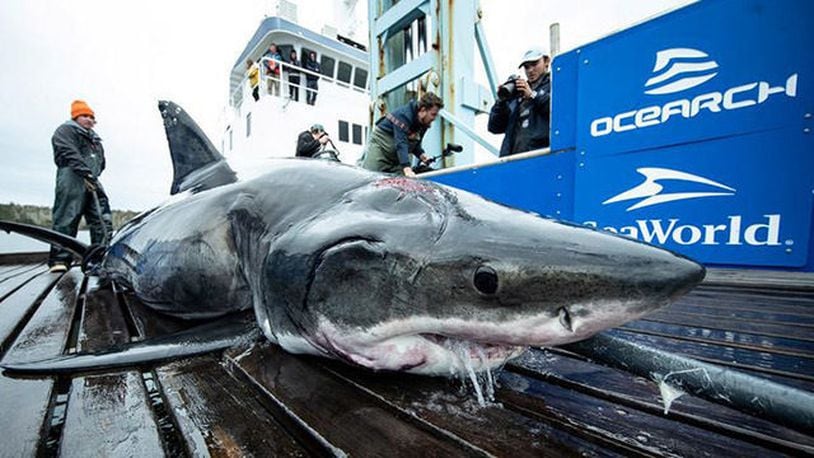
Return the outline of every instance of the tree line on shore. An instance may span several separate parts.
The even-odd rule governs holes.
[[[31,205],[24,205],[13,203],[0,204],[0,220],[5,220],[45,227],[52,227],[52,218],[51,207]],[[140,213],[135,211],[112,210],[113,225],[116,230],[127,221]],[[87,229],[85,222],[84,217],[80,223],[80,230]]]

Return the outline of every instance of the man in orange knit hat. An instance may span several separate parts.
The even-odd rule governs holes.
[[[71,118],[57,128],[52,137],[54,159],[57,169],[54,204],[52,211],[54,230],[75,237],[77,233],[80,219],[84,216],[86,222],[90,227],[92,244],[106,244],[112,231],[112,218],[107,197],[98,179],[105,167],[105,159],[101,139],[93,130],[96,123],[94,111],[83,100],[75,100],[71,105]],[[51,272],[64,272],[70,268],[72,257],[70,252],[52,246],[49,261]]]

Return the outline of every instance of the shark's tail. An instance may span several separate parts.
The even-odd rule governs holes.
[[[103,247],[96,245],[89,245],[73,237],[45,228],[38,226],[2,220],[0,220],[0,230],[10,233],[14,232],[49,244],[56,245],[70,252],[82,260],[83,271],[89,270],[91,266],[97,263],[104,251]]]

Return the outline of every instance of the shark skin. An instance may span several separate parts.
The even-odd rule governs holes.
[[[290,353],[319,355],[375,370],[401,371],[427,375],[447,375],[472,367],[476,372],[498,367],[530,346],[554,346],[583,340],[603,330],[634,320],[671,302],[697,285],[705,275],[704,267],[680,255],[635,240],[509,208],[464,191],[426,181],[381,174],[334,162],[303,159],[270,160],[268,172],[248,181],[234,181],[218,154],[200,165],[228,178],[207,185],[188,179],[196,170],[176,176],[171,201],[138,217],[119,230],[93,273],[126,284],[143,303],[159,312],[183,318],[214,318],[250,308],[264,336]],[[166,131],[189,122],[172,102],[162,102],[162,113],[172,113],[174,120]],[[184,157],[183,151],[173,150],[173,157]]]
[[[670,302],[703,279],[704,268],[679,255],[622,237],[540,217],[490,202],[469,193],[428,182],[386,176],[335,163],[294,159],[274,161],[271,171],[253,180],[221,186],[189,196],[158,209],[116,235],[100,268],[101,274],[129,285],[143,302],[161,312],[186,318],[212,317],[252,307],[265,336],[288,351],[332,357],[377,370],[397,370],[438,376],[462,369],[464,362],[449,347],[452,342],[468,345],[472,365],[477,371],[499,366],[529,346],[554,346],[584,339],[600,331],[631,321]]]

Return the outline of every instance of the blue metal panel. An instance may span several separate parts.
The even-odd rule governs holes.
[[[489,199],[506,205],[531,211],[554,218],[572,220],[574,182],[573,178],[575,157],[573,153],[560,153],[490,165],[478,168],[462,170],[455,173],[433,176],[431,180],[444,184],[471,191]]]
[[[466,170],[435,178],[439,181],[476,192],[501,202],[582,223],[590,222],[673,249],[707,264],[814,271],[814,153],[814,62],[807,47],[814,41],[814,1],[711,0],[691,5],[557,57],[553,65],[552,149],[571,152],[504,163],[473,171]]]
[[[790,122],[801,121],[806,109],[811,110],[811,95],[814,90],[814,61],[802,57],[808,52],[803,43],[814,43],[814,2],[751,0],[718,1],[699,3],[625,31],[582,48],[578,58],[579,64],[577,113],[578,117],[577,144],[590,154],[611,154],[622,151],[689,142],[754,131],[788,126]]]
[[[807,263],[814,189],[814,141],[799,129],[795,128],[722,138],[709,141],[639,151],[635,154],[619,152],[588,156],[576,173],[575,220],[579,222],[593,221],[601,228],[608,228],[683,253],[708,264],[801,267]]]
[[[577,101],[578,97],[577,86],[579,74],[578,58],[579,52],[572,52],[554,57],[551,67],[552,85],[557,90],[552,92],[551,108],[552,112],[551,129],[551,151],[557,151],[575,148],[576,143]]]

